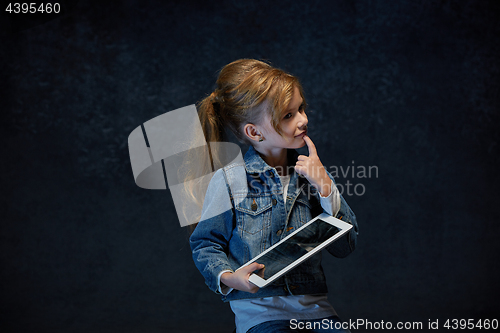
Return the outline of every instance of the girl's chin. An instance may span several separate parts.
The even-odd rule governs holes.
[[[294,143],[290,145],[289,149],[298,149],[304,147],[306,144],[304,140],[303,140],[300,142]]]

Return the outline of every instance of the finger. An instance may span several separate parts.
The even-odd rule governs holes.
[[[297,159],[299,161],[306,160],[308,157],[309,156],[299,155]]]
[[[264,268],[260,270],[260,271],[256,274],[262,278],[264,278],[265,268],[266,270],[265,266]]]
[[[303,166],[297,165],[295,166],[295,170],[298,174],[303,175],[304,175]]]
[[[263,264],[260,264],[256,262],[253,263],[247,266],[247,271],[248,273],[252,273],[254,271],[259,270],[265,267]]]
[[[316,148],[314,144],[310,138],[306,135],[305,134],[303,138],[308,148],[309,154],[309,156],[316,155],[317,153]]]

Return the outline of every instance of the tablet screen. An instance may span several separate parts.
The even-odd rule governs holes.
[[[265,266],[263,277],[261,271],[259,275],[266,280],[318,246],[342,230],[339,228],[319,218],[293,236],[289,238],[267,253],[254,260],[260,264],[264,264]]]

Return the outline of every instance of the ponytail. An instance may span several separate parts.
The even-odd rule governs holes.
[[[213,93],[198,103],[198,110],[200,122],[204,133],[205,139],[207,143],[212,142],[220,142],[223,140],[224,126],[221,119],[220,110],[220,102],[216,101],[216,92]]]
[[[208,152],[211,163],[212,169],[216,166],[220,166],[221,157],[218,149],[218,145],[211,145],[210,142],[221,142],[225,141],[225,133],[226,127],[224,122],[224,118],[222,114],[223,110],[223,99],[219,96],[217,90],[210,95],[198,103],[198,112],[201,125],[205,139],[208,145]]]
[[[221,114],[222,104],[222,100],[217,94],[217,90],[197,104],[198,114],[205,142],[208,144],[203,147],[191,149],[191,151],[184,166],[188,168],[184,181],[185,189],[189,196],[191,201],[195,202],[201,211],[205,194],[206,187],[202,186],[195,181],[199,177],[210,174],[211,172],[216,171],[214,167],[221,167],[221,153],[218,145],[210,144],[217,142],[223,142],[225,139],[225,125]],[[189,224],[189,234],[193,232],[197,224]]]

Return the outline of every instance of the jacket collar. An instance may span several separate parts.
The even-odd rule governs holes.
[[[270,166],[266,163],[255,149],[251,146],[250,146],[244,157],[245,162],[245,166],[247,173],[255,174],[256,173],[262,173],[275,168]],[[297,161],[298,153],[293,149],[287,149],[288,159],[288,165],[295,165],[296,159]]]

